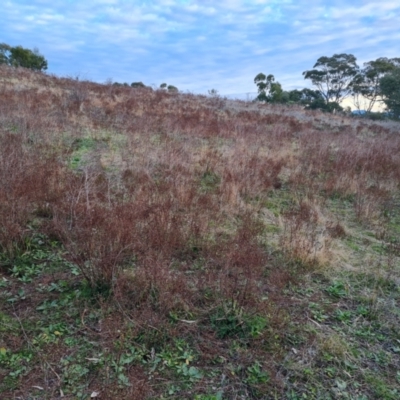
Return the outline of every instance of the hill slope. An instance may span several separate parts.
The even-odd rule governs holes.
[[[21,69],[0,68],[0,398],[96,398],[257,399],[285,398],[290,399],[397,399],[400,395],[400,317],[399,313],[400,255],[400,137],[398,124],[362,121],[289,107],[264,105],[157,90],[119,87],[50,76]]]

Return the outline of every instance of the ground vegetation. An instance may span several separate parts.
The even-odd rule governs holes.
[[[4,399],[189,399],[198,400],[241,399],[399,399],[400,393],[400,139],[398,122],[354,119],[293,106],[237,101],[145,87],[119,86],[58,77],[3,65],[0,70],[0,397]]]

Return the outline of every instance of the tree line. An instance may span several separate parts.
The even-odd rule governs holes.
[[[113,84],[114,86],[118,86],[138,88],[143,88],[154,89],[150,86],[146,86],[143,82],[132,82],[129,86],[129,84],[125,82],[125,83],[114,82]],[[172,85],[168,85],[167,83],[162,83],[159,87],[159,89],[164,90],[170,92],[179,92],[179,90],[176,86]]]
[[[364,63],[362,68],[358,66],[354,54],[335,54],[331,57],[324,56],[319,58],[311,70],[304,71],[303,76],[315,86],[316,90],[305,88],[301,90],[284,91],[281,84],[277,82],[272,74],[267,76],[261,72],[253,79],[258,88],[258,96],[255,100],[270,103],[295,104],[303,105],[308,109],[320,109],[331,112],[344,110],[340,105],[343,99],[349,95],[353,96],[356,107],[360,110],[361,106],[361,98],[367,104],[365,112],[370,113],[377,102],[383,102],[389,115],[400,118],[400,58],[390,58],[383,57]]]
[[[319,109],[330,112],[344,111],[340,104],[344,98],[350,95],[353,96],[355,105],[360,111],[362,98],[367,105],[364,112],[371,113],[374,105],[380,102],[385,104],[388,114],[396,118],[400,117],[400,58],[389,58],[383,57],[364,63],[362,68],[357,65],[357,61],[355,55],[343,53],[344,54],[335,54],[331,57],[321,56],[311,69],[303,72],[304,78],[310,80],[316,89],[305,88],[300,90],[285,91],[272,74],[267,75],[260,73],[253,79],[258,89],[257,101],[269,103],[294,104],[301,104],[307,109]],[[38,71],[43,71],[47,69],[48,65],[47,61],[38,49],[31,50],[18,46],[13,47],[4,43],[0,43],[0,63],[16,67],[23,67]],[[164,83],[160,85],[160,89],[172,92],[179,91],[175,86]],[[147,87],[141,82],[133,82],[130,87]],[[123,84],[115,83],[113,85],[129,86],[127,83]]]

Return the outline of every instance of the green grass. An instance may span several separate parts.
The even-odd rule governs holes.
[[[89,398],[91,381],[112,383],[115,395],[131,385],[129,376],[131,367],[139,367],[147,377],[168,382],[162,398],[179,398],[180,394],[195,390],[199,381],[212,392],[193,394],[194,399],[224,399],[224,386],[212,391],[212,386],[221,379],[221,369],[242,380],[242,387],[237,391],[255,398],[264,398],[263,390],[271,384],[270,374],[259,361],[254,360],[245,367],[217,352],[209,364],[201,362],[202,356],[190,335],[185,339],[154,331],[153,340],[149,330],[141,332],[125,321],[113,332],[120,334],[114,339],[112,347],[104,347],[98,331],[101,321],[113,316],[113,304],[105,305],[93,300],[93,295],[81,280],[75,267],[63,259],[61,246],[41,236],[32,238],[10,264],[15,264],[19,268],[9,268],[7,274],[3,275],[1,296],[2,308],[0,328],[4,342],[0,348],[0,370],[3,377],[0,389],[4,394],[15,390],[39,368],[57,380],[52,389],[54,394],[61,389],[65,395],[81,399]],[[399,373],[400,337],[397,328],[400,317],[395,305],[400,299],[400,291],[392,280],[355,272],[341,273],[336,277],[311,274],[305,291],[303,284],[288,289],[286,294],[297,298],[298,307],[305,307],[306,323],[302,325],[287,323],[284,332],[274,332],[274,338],[260,344],[270,354],[282,353],[287,388],[285,398],[313,399],[324,398],[370,398],[397,399],[399,394]],[[248,315],[234,304],[228,304],[210,314],[210,319],[202,322],[203,329],[212,329],[220,340],[227,340],[231,345],[231,354],[242,353],[254,341],[260,340],[270,328],[267,316]],[[14,318],[19,307],[30,307],[30,313],[24,317]],[[20,346],[11,345],[13,336],[20,338]],[[40,395],[40,389],[31,389],[31,395]],[[300,353],[308,362],[300,365]],[[40,388],[44,382],[38,382]]]
[[[338,238],[360,267],[357,271],[333,270],[323,267],[315,269],[289,259],[271,242],[271,262],[280,268],[286,264],[287,271],[297,278],[284,288],[280,298],[274,301],[266,291],[265,300],[270,301],[268,309],[258,313],[249,312],[230,300],[210,308],[207,314],[199,309],[171,312],[165,329],[136,326],[134,321],[125,318],[111,295],[94,289],[80,276],[79,268],[65,258],[66,253],[60,243],[32,230],[22,243],[16,246],[12,256],[1,253],[0,372],[1,376],[0,393],[11,393],[24,387],[23,383],[41,371],[48,377],[40,376],[37,386],[54,395],[61,393],[79,399],[87,399],[96,388],[111,387],[107,393],[113,396],[132,390],[132,371],[162,386],[160,398],[171,399],[192,393],[192,399],[231,399],[227,385],[234,385],[236,394],[253,398],[265,398],[265,392],[270,396],[281,396],[274,385],[268,365],[262,359],[246,358],[246,352],[255,350],[278,363],[285,376],[285,398],[296,399],[375,398],[392,400],[399,397],[400,355],[400,315],[396,306],[400,300],[400,292],[397,280],[399,264],[389,245],[375,242],[373,231],[365,230],[362,224],[350,219],[353,234]],[[198,344],[198,332],[204,332],[220,341],[212,359],[207,359]],[[376,273],[361,268],[362,260],[375,254],[382,261],[374,266]],[[280,229],[266,226],[265,235],[280,235]],[[184,325],[196,328],[181,335],[175,330]],[[201,259],[193,261],[193,268],[208,268]],[[218,181],[207,174],[207,191]],[[30,396],[41,396],[42,389],[29,388]],[[276,209],[282,212],[282,205],[275,197]],[[392,259],[392,268],[384,264]],[[369,238],[373,244],[369,244],[362,238]],[[111,326],[102,327],[108,319]]]

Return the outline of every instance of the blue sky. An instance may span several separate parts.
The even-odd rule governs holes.
[[[330,56],[336,53],[353,53],[360,64],[381,57],[400,57],[400,0],[326,0],[218,0],[2,0],[0,23],[0,42],[31,48],[37,47],[49,62],[48,72],[63,76],[75,76],[100,82],[111,79],[120,82],[142,81],[146,84],[159,86],[163,82],[177,86],[182,91],[204,93],[214,88],[224,95],[255,92],[254,78],[259,72],[272,73],[285,89],[302,88],[310,85],[302,76],[303,71],[311,68],[320,56]]]

